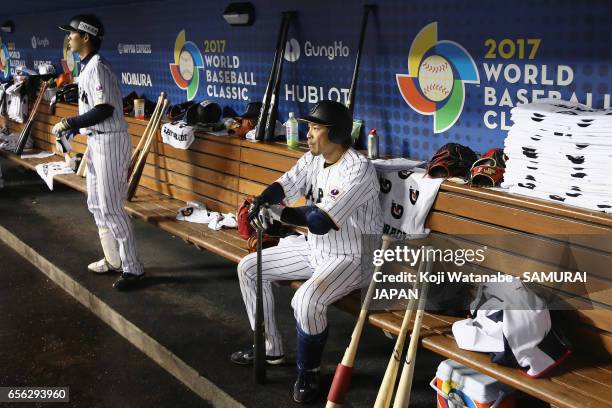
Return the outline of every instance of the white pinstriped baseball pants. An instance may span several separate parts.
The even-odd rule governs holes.
[[[143,273],[143,268],[138,259],[131,222],[123,206],[127,195],[127,173],[131,152],[131,138],[126,132],[115,132],[113,133],[95,133],[88,136],[87,175],[88,209],[93,215],[96,225],[100,228],[108,228],[111,232],[118,245],[123,271],[137,275]]]
[[[327,307],[333,303],[361,286],[362,279],[359,256],[312,254],[306,240],[302,238],[290,238],[291,242],[282,240],[278,246],[262,250],[262,278],[266,349],[266,354],[276,356],[284,354],[282,338],[275,321],[275,308],[271,282],[283,280],[307,280],[296,292],[291,301],[297,323],[306,334],[315,335],[324,331],[327,326]],[[257,253],[251,253],[242,259],[237,267],[240,286],[251,328],[254,329],[255,322]]]

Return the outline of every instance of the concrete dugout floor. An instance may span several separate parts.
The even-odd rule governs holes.
[[[50,192],[35,173],[18,168],[0,158],[6,186],[0,192],[0,226],[68,276],[93,296],[169,351],[178,361],[191,369],[206,382],[200,395],[211,404],[220,406],[277,407],[294,406],[290,392],[295,376],[294,360],[295,329],[290,302],[293,290],[285,287],[276,288],[277,317],[291,361],[286,366],[268,368],[268,384],[261,386],[254,385],[251,369],[235,366],[228,361],[230,353],[251,343],[252,336],[244,310],[233,263],[208,252],[199,250],[149,224],[134,219],[139,251],[147,273],[147,284],[142,290],[120,294],[110,287],[116,276],[96,276],[86,271],[86,264],[102,257],[94,222],[87,210],[84,195],[56,183],[55,191]],[[135,386],[122,390],[120,376],[114,382],[120,403],[111,405],[141,407],[192,406],[194,396],[171,376],[160,373],[161,369],[135,348],[115,339],[108,343],[112,333],[90,313],[60,290],[53,290],[55,298],[39,293],[52,291],[42,274],[29,285],[19,273],[35,275],[33,268],[5,249],[0,254],[0,278],[4,283],[1,306],[4,314],[20,307],[19,302],[5,302],[4,298],[36,297],[30,308],[20,311],[22,318],[35,322],[44,331],[35,335],[33,326],[1,323],[0,349],[11,343],[11,367],[35,363],[32,353],[43,353],[40,338],[46,331],[71,345],[63,352],[48,356],[44,370],[52,378],[54,372],[64,372],[63,365],[78,357],[87,370],[103,372],[111,367],[124,367],[129,376],[148,383],[147,389],[139,392],[142,398],[133,398]],[[366,325],[358,353],[356,366],[346,407],[371,407],[374,400],[394,343],[375,328]],[[323,384],[326,391],[348,343],[356,318],[331,307],[329,314],[330,336],[324,357]],[[435,395],[428,385],[442,357],[421,349],[417,358],[411,407],[435,407]],[[109,406],[102,396],[96,402],[95,392],[108,394],[108,388],[94,376],[65,371],[65,384],[90,390],[73,396],[73,406]],[[18,379],[10,367],[0,372],[2,386]],[[63,305],[59,316],[38,311]],[[63,326],[76,320],[87,322],[87,327]],[[185,404],[171,399],[172,394],[184,398]],[[11,335],[5,335],[4,325],[11,325]],[[23,345],[8,341],[17,335]],[[523,402],[522,407],[541,405]],[[50,321],[58,321],[57,325],[44,326]],[[129,338],[137,346],[141,340]],[[153,394],[146,399],[143,392]],[[199,406],[208,405],[203,399]]]

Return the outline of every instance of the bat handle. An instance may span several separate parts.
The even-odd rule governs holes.
[[[385,408],[389,407],[397,375],[401,362],[401,357],[413,312],[415,307],[416,300],[413,297],[409,302],[404,315],[399,334],[382,381],[374,406],[376,408]],[[424,265],[422,262],[419,266],[418,273],[420,276],[424,269]],[[416,288],[419,286],[416,282],[412,287]]]
[[[256,288],[256,306],[255,315],[254,346],[255,350],[254,371],[255,382],[258,384],[263,384],[266,382],[265,351],[265,326],[263,312],[263,294],[262,271],[262,252],[263,230],[259,228],[257,230],[257,265]]]
[[[352,375],[353,367],[345,365],[341,363],[337,366],[327,399],[326,408],[332,408],[341,407],[350,384],[350,380]]]
[[[426,305],[428,286],[427,282],[422,282],[419,298],[418,309],[414,323],[410,341],[398,387],[394,403],[393,408],[408,408],[410,400],[412,383],[413,379],[415,364],[415,360],[420,334],[424,312]],[[428,259],[424,261],[426,272],[431,272],[432,261]],[[430,246],[426,246],[426,253],[429,253]]]

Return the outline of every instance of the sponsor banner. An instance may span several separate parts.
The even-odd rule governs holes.
[[[510,111],[515,105],[546,98],[573,100],[598,108],[611,106],[612,62],[608,31],[609,4],[597,1],[578,2],[560,1],[553,6],[544,1],[517,4],[510,8],[481,0],[413,1],[409,11],[402,0],[380,0],[375,18],[369,18],[356,93],[355,117],[364,121],[358,147],[364,147],[365,136],[370,128],[377,128],[381,153],[425,159],[447,142],[462,143],[481,153],[493,147],[501,147],[510,125]],[[261,100],[269,77],[282,11],[294,7],[299,13],[289,30],[283,54],[284,64],[280,89],[279,116],[284,121],[292,111],[298,116],[307,114],[312,105],[322,99],[347,101],[356,56],[363,5],[334,1],[314,0],[308,3],[277,4],[268,0],[254,0],[255,7],[261,11],[252,27],[231,27],[221,17],[225,4],[211,3],[204,9],[194,0],[147,4],[147,13],[142,13],[139,5],[111,6],[94,10],[105,24],[106,32],[101,52],[113,67],[124,95],[134,90],[154,101],[161,91],[166,91],[172,103],[210,99],[241,112],[248,102]],[[56,28],[68,19],[64,11],[14,16],[16,26],[29,28],[4,36],[0,52],[0,80],[18,65],[34,68],[34,61],[53,61],[57,70],[79,75],[79,57],[67,48],[66,34]]]

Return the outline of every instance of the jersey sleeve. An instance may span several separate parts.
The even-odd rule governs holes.
[[[292,204],[305,194],[307,179],[308,169],[313,162],[313,157],[311,153],[305,153],[291,169],[275,181],[282,186],[285,193],[285,200],[288,205]]]
[[[105,104],[111,105],[110,92],[112,77],[109,69],[102,64],[94,65],[89,73],[90,77],[89,86],[88,90],[94,106]]]
[[[342,172],[337,184],[332,186],[317,206],[329,216],[338,229],[342,226],[355,210],[370,200],[378,200],[379,188],[379,183],[376,176],[376,172],[373,165],[367,160],[354,161],[346,170]]]

